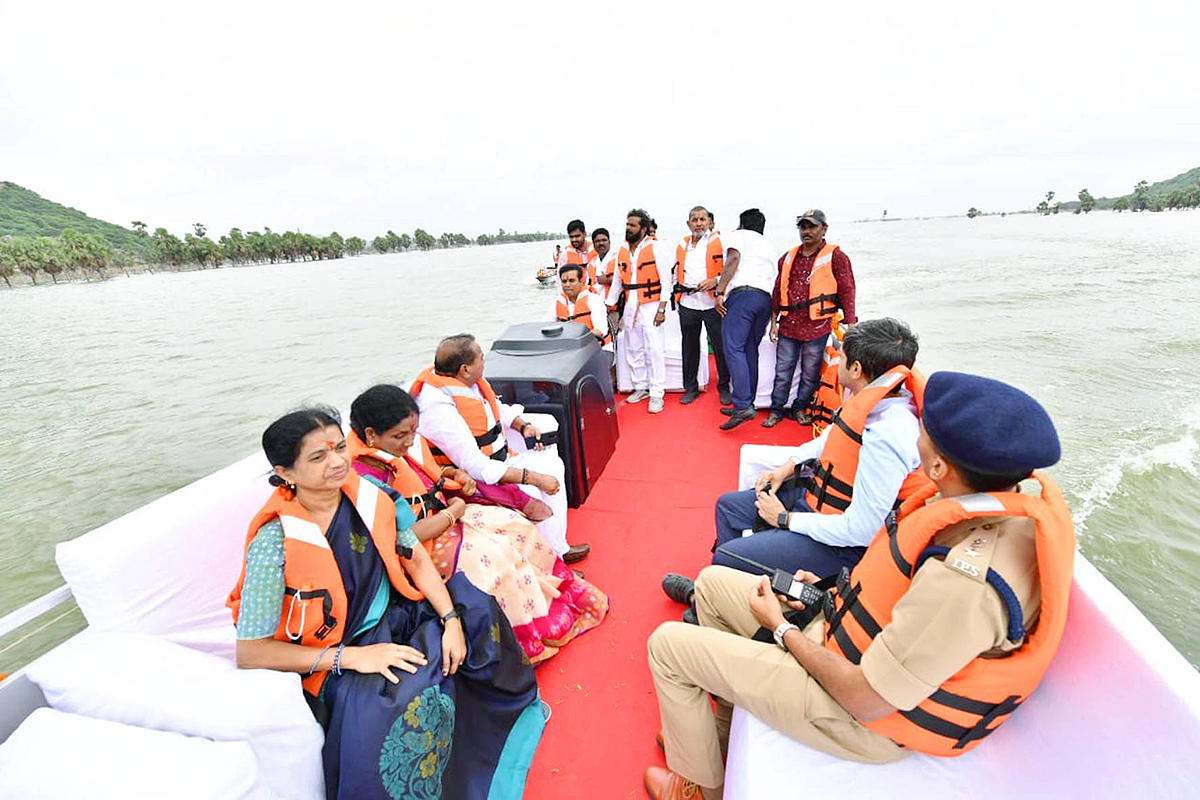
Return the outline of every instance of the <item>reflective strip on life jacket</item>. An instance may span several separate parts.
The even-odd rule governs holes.
[[[386,451],[366,445],[352,430],[346,437],[351,457],[355,462],[374,460],[388,469],[391,474],[389,485],[403,496],[417,519],[421,519],[446,507],[441,491],[461,489],[461,484],[442,476],[442,468],[434,461],[431,450],[426,440],[418,434],[415,438],[412,450],[416,450],[418,458],[412,458],[411,453],[400,457]],[[427,489],[417,469],[432,482],[432,486]],[[432,541],[426,543],[427,549],[432,551]]]
[[[825,243],[814,259],[809,278],[809,294],[807,299],[799,303],[782,305],[788,301],[790,276],[793,263],[801,249],[800,245],[793,248],[785,255],[780,280],[780,301],[779,316],[785,316],[791,311],[808,311],[811,320],[819,320],[833,317],[839,310],[838,286],[832,270],[833,252],[839,249],[837,245]]]
[[[950,549],[932,544],[937,534],[956,523],[983,517],[1031,517],[1036,523],[1036,554],[1041,594],[1038,623],[1032,632],[1026,633],[1019,601],[1003,578],[990,569],[986,578],[1008,610],[1007,639],[1024,643],[1001,657],[978,656],[912,710],[895,712],[865,725],[905,747],[938,756],[956,756],[974,747],[1012,713],[1040,682],[1061,639],[1066,620],[1075,538],[1070,512],[1053,482],[1045,474],[1033,473],[1042,490],[1038,497],[1012,492],[980,493],[925,503],[937,490],[926,486],[892,513],[852,573],[843,572],[825,607],[825,646],[857,664],[878,634],[890,623],[894,607],[907,590],[924,560],[944,556]]]

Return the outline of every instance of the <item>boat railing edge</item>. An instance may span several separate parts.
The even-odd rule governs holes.
[[[40,597],[22,606],[0,618],[0,638],[4,637],[61,605],[71,600],[73,596],[69,586],[64,584]]]

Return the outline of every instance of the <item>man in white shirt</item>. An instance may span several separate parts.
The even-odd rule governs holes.
[[[521,418],[523,407],[499,402],[484,377],[484,357],[482,349],[471,334],[459,334],[442,340],[438,347],[433,366],[420,374],[411,388],[420,412],[418,431],[438,451],[477,481],[492,484],[519,484],[524,492],[547,503],[553,512],[551,517],[537,524],[538,529],[557,554],[570,564],[587,556],[590,549],[587,543],[569,547],[566,536],[567,498],[561,487],[566,468],[554,449],[546,449],[539,443],[535,449],[515,455],[508,454],[503,444],[503,428],[510,428],[525,437],[540,439],[541,431]],[[468,415],[476,421],[469,424]]]
[[[821,436],[798,447],[780,467],[760,473],[754,489],[726,493],[718,499],[715,511],[717,533],[713,563],[752,572],[752,568],[727,553],[731,553],[793,573],[800,568],[822,576],[836,575],[843,566],[853,567],[882,526],[909,475],[921,467],[916,443],[921,425],[912,393],[900,385],[876,402],[866,416],[849,503],[842,513],[815,513],[805,501],[805,487],[785,485],[800,463],[815,459],[828,460],[825,445],[836,425],[829,425]],[[918,351],[918,340],[905,323],[888,318],[863,321],[846,332],[838,376],[853,398],[897,365],[912,368]],[[692,581],[671,573],[663,581],[664,590],[678,602],[690,602]],[[762,518],[771,528],[744,536]]]
[[[662,248],[649,234],[651,219],[645,210],[634,208],[626,217],[626,245],[629,256],[628,262],[617,264],[607,302],[613,306],[625,292],[625,304],[621,328],[624,354],[631,373],[634,391],[625,402],[635,403],[650,397],[648,413],[663,411],[666,379],[665,360],[665,320],[669,288],[665,292],[659,275],[670,275],[668,267],[674,263],[674,254]]]
[[[731,418],[720,426],[722,430],[729,430],[755,417],[754,399],[758,382],[758,348],[769,324],[772,292],[778,271],[777,253],[762,233],[765,227],[765,217],[760,210],[753,208],[742,212],[739,217],[739,228],[723,237],[726,250],[722,273],[715,291],[716,307],[723,320],[723,341],[732,387],[732,406],[721,411]]]
[[[590,329],[603,349],[612,356],[613,344],[608,325],[607,309],[601,296],[586,290],[584,268],[577,264],[569,264],[560,268],[559,273],[562,290],[550,308],[547,319],[562,322],[576,322]]]
[[[701,326],[706,327],[709,339],[714,344],[718,378],[717,386],[722,404],[731,402],[729,371],[725,359],[720,315],[717,311],[713,294],[723,266],[724,249],[719,235],[712,233],[709,211],[702,206],[696,206],[690,211],[687,223],[691,233],[676,246],[675,282],[674,289],[679,307],[684,393],[679,403],[688,405],[699,397],[698,374],[700,355]]]

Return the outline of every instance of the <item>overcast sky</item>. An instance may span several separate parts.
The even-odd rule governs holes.
[[[180,233],[195,220],[220,233],[232,226],[371,236],[386,230],[462,231],[560,229],[575,215],[595,224],[620,225],[630,205],[641,205],[675,230],[693,204],[708,204],[730,228],[739,209],[759,205],[771,220],[819,206],[835,221],[866,217],[959,214],[972,204],[986,210],[1030,208],[1051,188],[1068,200],[1083,186],[1097,196],[1126,193],[1138,179],[1159,180],[1200,165],[1199,2],[1173,2],[899,3],[713,2],[277,2],[209,0],[203,4],[0,0],[0,177],[123,226],[136,219]]]

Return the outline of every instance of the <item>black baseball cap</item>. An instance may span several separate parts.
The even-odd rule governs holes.
[[[805,212],[797,218],[797,225],[805,221],[809,222],[816,225],[827,225],[827,221],[824,212],[818,209],[812,209]]]

